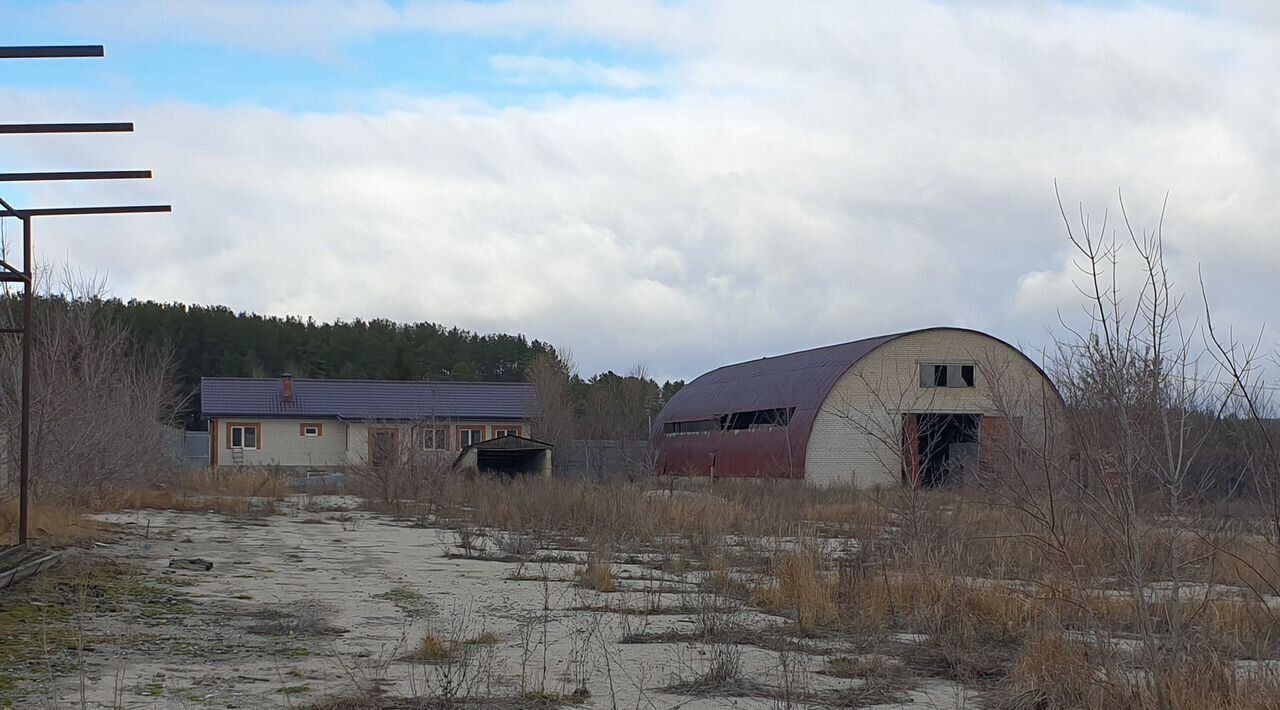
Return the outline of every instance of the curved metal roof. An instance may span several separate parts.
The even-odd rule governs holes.
[[[882,345],[901,337],[935,330],[954,330],[975,333],[1012,347],[992,335],[964,328],[934,327],[880,336],[724,366],[699,376],[677,392],[656,419],[650,441],[659,454],[659,471],[674,473],[685,471],[707,474],[713,462],[718,476],[803,478],[806,448],[816,415],[837,381],[855,364]],[[704,432],[675,436],[663,436],[663,428],[669,422],[697,421],[742,411],[795,407],[788,427]]]

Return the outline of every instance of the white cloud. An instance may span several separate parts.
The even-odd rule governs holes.
[[[1071,306],[1073,273],[1053,192],[1056,177],[1070,210],[1080,200],[1099,216],[1123,186],[1132,217],[1153,226],[1166,190],[1171,193],[1165,231],[1179,284],[1194,289],[1198,263],[1212,284],[1230,283],[1221,307],[1243,327],[1254,327],[1266,317],[1280,252],[1273,234],[1280,207],[1268,190],[1280,181],[1279,32],[1274,22],[1184,13],[1150,5],[1122,7],[905,2],[797,6],[782,14],[772,2],[407,4],[332,2],[338,21],[303,18],[281,31],[327,43],[407,25],[448,32],[513,36],[536,32],[634,47],[663,55],[662,74],[571,57],[552,44],[493,58],[493,67],[521,81],[570,81],[626,89],[659,84],[658,97],[562,97],[524,107],[493,107],[469,97],[400,96],[384,113],[293,114],[266,109],[160,104],[118,107],[140,125],[128,141],[33,142],[24,157],[64,166],[83,154],[112,167],[154,166],[158,181],[144,189],[176,203],[173,216],[48,223],[44,244],[65,244],[79,266],[109,272],[120,295],[208,302],[317,317],[427,319],[479,329],[514,330],[573,346],[586,370],[619,369],[643,360],[659,375],[688,376],[726,361],[911,327],[949,323],[981,327],[1014,341],[1036,340]],[[137,185],[102,184],[41,191],[45,202],[137,199]],[[230,27],[211,14],[204,31],[223,38]],[[287,18],[291,5],[268,3],[268,11]]]
[[[580,61],[569,58],[556,58],[531,55],[495,55],[490,58],[490,65],[494,70],[507,75],[513,80],[524,83],[536,84],[543,83],[579,83],[591,86],[627,90],[635,90],[653,86],[656,82],[643,72],[623,67],[606,66],[592,61]]]

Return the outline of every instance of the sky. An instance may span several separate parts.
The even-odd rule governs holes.
[[[329,320],[379,317],[517,334],[571,348],[585,374],[643,364],[658,378],[688,378],[725,363],[918,327],[952,325],[981,329],[1035,351],[1079,318],[1077,278],[1054,187],[1071,215],[1116,216],[1119,192],[1135,228],[1162,227],[1175,287],[1197,294],[1203,272],[1217,325],[1270,334],[1280,262],[1280,4],[1257,0],[1217,2],[766,2],[762,1],[518,0],[479,2],[400,0],[0,0],[0,45],[103,43],[106,58],[0,62],[0,101],[6,122],[133,120],[136,133],[92,136],[0,136],[4,170],[154,169],[154,181],[0,184],[0,194],[21,207],[172,202],[173,214],[39,220],[37,258],[46,266],[104,278],[114,297],[226,305],[237,310]]]

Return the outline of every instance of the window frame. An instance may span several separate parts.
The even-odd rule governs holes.
[[[457,438],[459,451],[473,444],[485,440],[485,427],[480,425],[457,426]],[[464,442],[463,438],[466,433],[477,433],[479,437],[472,441]]]
[[[919,371],[919,387],[927,389],[975,389],[977,385],[977,372],[976,363],[972,362],[958,361],[943,362],[935,361],[920,361],[918,365]],[[950,377],[954,368],[956,378]],[[966,369],[969,374],[968,379],[964,376]]]
[[[450,437],[448,425],[419,425],[414,427],[414,434],[417,448],[424,451],[450,451]],[[432,443],[442,442],[443,446],[427,446],[427,433],[431,434]]]
[[[522,427],[515,425],[503,425],[492,427],[492,436],[489,438],[498,438],[499,436],[510,435],[520,437],[522,436]]]
[[[314,438],[323,436],[323,423],[317,422],[304,422],[299,424],[299,431],[301,437]],[[308,435],[307,430],[312,428],[316,429],[316,433]]]
[[[262,449],[262,443],[261,422],[226,422],[226,448],[230,450],[257,451]],[[244,431],[254,431],[254,446],[250,447],[244,445],[245,441],[245,436]],[[234,445],[234,433],[237,429],[241,431],[241,446]]]

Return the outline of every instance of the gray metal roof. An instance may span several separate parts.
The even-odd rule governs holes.
[[[339,418],[361,420],[422,420],[431,419],[520,420],[529,418],[533,413],[535,398],[533,386],[526,383],[491,383],[314,379],[293,378],[293,400],[287,403],[282,397],[282,378],[230,378],[209,377],[201,379],[201,408],[203,416],[235,416]]]

